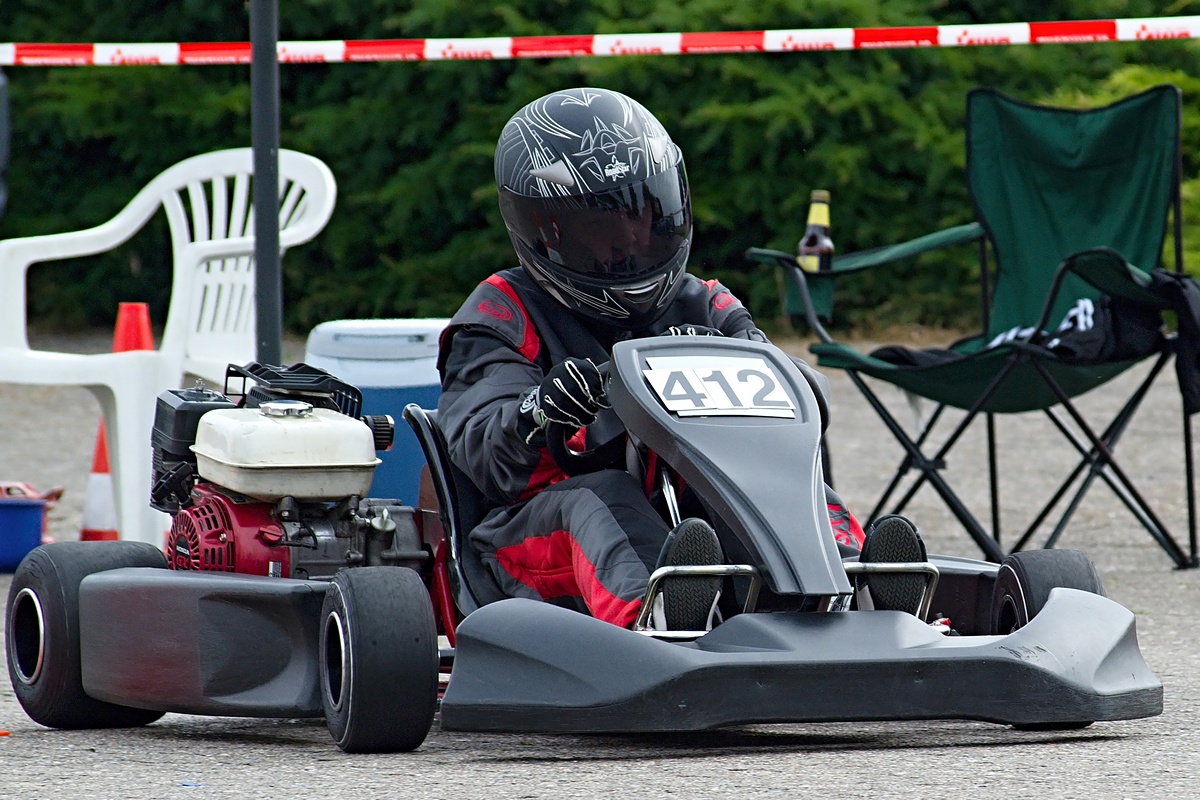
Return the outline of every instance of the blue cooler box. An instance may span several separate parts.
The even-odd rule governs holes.
[[[13,573],[27,553],[41,544],[46,510],[46,501],[41,499],[17,498],[0,498],[0,573]]]
[[[414,403],[426,408],[435,408],[440,394],[440,381],[436,366],[439,336],[449,323],[449,319],[427,319],[378,319],[329,321],[314,327],[307,340],[305,363],[325,370],[360,389],[363,396],[363,414],[390,414],[396,422],[395,443],[390,451],[378,454],[382,461],[376,470],[369,496],[379,498],[397,498],[410,505],[417,505],[420,470],[425,461],[416,438],[401,416],[405,404]]]

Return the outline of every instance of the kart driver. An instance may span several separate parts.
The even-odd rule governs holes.
[[[625,470],[624,430],[608,406],[600,370],[616,341],[644,336],[703,334],[767,341],[744,306],[717,280],[702,280],[685,272],[692,236],[690,198],[681,151],[649,110],[623,94],[595,87],[556,91],[523,107],[503,127],[494,160],[500,208],[520,265],[483,280],[455,315],[442,339],[438,363],[443,383],[437,417],[453,462],[472,479],[491,509],[469,537],[505,594],[581,607],[597,618],[628,628],[638,616],[650,573],[662,564],[712,564],[724,561],[717,536],[707,521],[689,518],[671,532],[635,478]],[[722,578],[678,577],[664,581],[661,606],[654,609],[655,628],[702,631],[710,626]],[[546,450],[547,427],[557,423],[577,432],[572,444],[577,451],[616,441],[611,468],[568,478]],[[830,489],[827,499],[839,542],[856,550],[862,546],[863,531]],[[819,399],[824,397],[823,377],[801,364]]]

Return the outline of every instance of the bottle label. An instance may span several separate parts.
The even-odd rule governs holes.
[[[830,227],[830,209],[828,204],[819,202],[815,202],[810,205],[807,223],[809,226],[816,225],[828,228]]]
[[[797,261],[801,269],[806,272],[819,272],[820,258],[818,255],[798,255]]]

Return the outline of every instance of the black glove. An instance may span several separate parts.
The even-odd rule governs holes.
[[[723,336],[723,334],[719,329],[707,326],[686,324],[678,326],[670,326],[659,335],[665,336]]]
[[[539,386],[531,389],[522,397],[521,410],[522,420],[521,429],[527,444],[532,444],[532,440],[551,423],[561,424],[576,430],[593,422],[601,409],[610,407],[605,398],[605,381],[597,366],[589,359],[568,358],[551,368]]]

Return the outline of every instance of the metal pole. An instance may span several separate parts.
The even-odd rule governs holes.
[[[2,69],[0,72],[0,219],[4,216],[7,199],[7,189],[5,181],[5,174],[9,165],[10,139],[9,107],[7,91],[7,80]]]
[[[278,153],[280,144],[279,71],[277,52],[278,28],[278,0],[251,0],[250,25],[251,29],[252,139],[254,170],[253,197],[254,213],[257,360],[265,364],[282,365],[282,274],[280,257],[278,214],[279,200],[278,196],[279,178]]]

